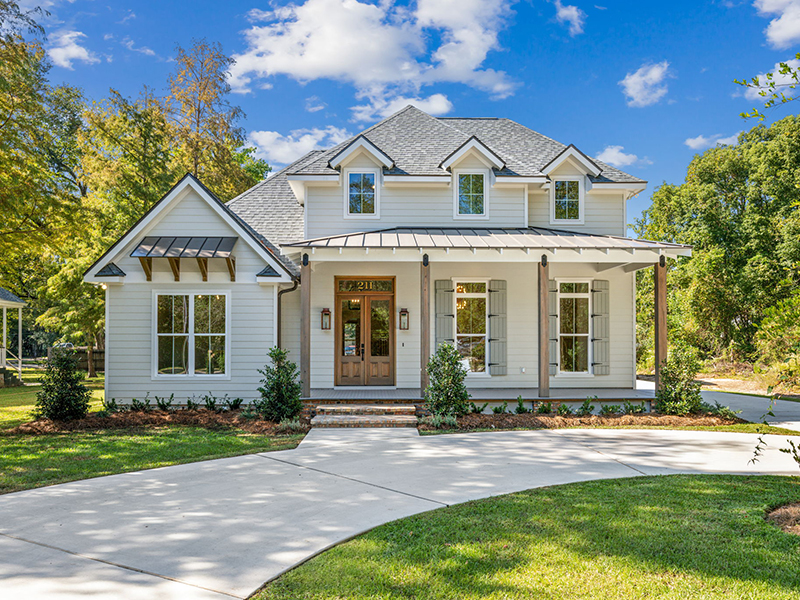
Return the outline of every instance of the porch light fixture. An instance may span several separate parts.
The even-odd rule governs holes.
[[[329,308],[324,308],[321,312],[321,330],[331,330],[331,312]]]
[[[399,314],[399,330],[409,330],[409,312],[407,308],[401,308]]]

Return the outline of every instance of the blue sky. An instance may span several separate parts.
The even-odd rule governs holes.
[[[225,52],[238,58],[231,75],[235,101],[247,112],[243,124],[260,153],[277,167],[313,149],[335,144],[410,102],[438,116],[504,116],[615,165],[650,182],[648,190],[629,202],[629,222],[649,205],[651,191],[663,182],[681,183],[691,156],[720,140],[724,142],[755,123],[742,120],[738,114],[759,104],[759,99],[747,96],[731,80],[762,74],[794,56],[800,45],[800,0],[629,2],[566,0],[420,0],[413,2],[350,0],[299,0],[295,3],[229,0],[225,2],[119,2],[51,0],[41,4],[51,15],[42,20],[47,30],[52,82],[77,85],[93,100],[103,99],[111,88],[133,96],[145,85],[164,92],[176,44],[188,47],[195,37],[221,42]]]

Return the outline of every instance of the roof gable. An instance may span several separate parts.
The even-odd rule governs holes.
[[[449,169],[460,162],[462,159],[471,154],[476,156],[488,167],[500,170],[505,167],[505,161],[501,158],[478,138],[473,135],[441,162],[439,166],[444,169]]]
[[[567,160],[577,164],[581,168],[585,170],[585,174],[597,177],[603,170],[590,158],[574,146],[572,143],[540,169],[546,175],[550,174]]]
[[[328,164],[335,169],[341,166],[360,151],[365,152],[386,168],[391,169],[394,165],[394,160],[381,150],[372,142],[362,134],[358,136],[349,144],[342,149],[329,160]]]

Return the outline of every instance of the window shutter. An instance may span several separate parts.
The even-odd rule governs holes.
[[[605,280],[593,280],[592,285],[592,351],[593,359],[592,366],[594,375],[610,375],[610,353],[609,342],[610,334],[609,311],[610,304],[609,291],[609,282]]]
[[[507,375],[507,282],[503,280],[491,280],[489,284],[489,301],[488,305],[489,317],[489,375]]]
[[[454,326],[454,285],[452,281],[448,280],[436,280],[434,284],[435,296],[435,340],[436,350],[443,343],[449,343],[455,345]]]
[[[558,371],[559,359],[558,328],[558,306],[557,285],[556,281],[551,279],[549,282],[548,305],[549,313],[549,348],[550,358],[549,375],[556,375]]]

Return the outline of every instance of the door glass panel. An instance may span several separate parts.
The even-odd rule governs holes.
[[[342,323],[342,356],[355,356],[360,355],[361,325],[361,307],[362,303],[360,298],[342,299],[340,302],[340,312]]]
[[[376,300],[374,299],[370,301],[370,330],[371,334],[370,347],[371,357],[388,357],[390,353],[390,300]]]

